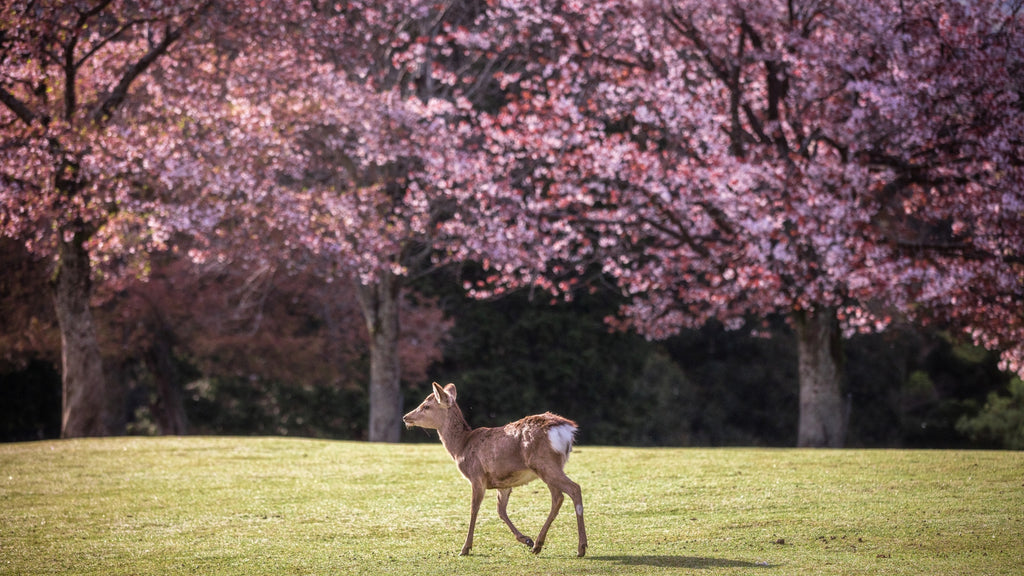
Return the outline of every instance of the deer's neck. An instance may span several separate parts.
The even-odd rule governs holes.
[[[451,456],[455,459],[462,453],[466,445],[471,429],[457,405],[451,407],[448,412],[448,416],[444,424],[439,430],[439,435],[442,443]]]

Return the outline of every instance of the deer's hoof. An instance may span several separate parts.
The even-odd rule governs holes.
[[[524,544],[531,548],[534,546],[534,541],[528,537],[526,538],[525,539]]]
[[[580,558],[584,557],[586,552],[586,548],[585,546],[581,546],[578,550],[578,552],[577,556]]]
[[[538,554],[541,552],[542,548],[542,544],[536,544],[532,546],[531,551],[534,554]]]
[[[463,548],[460,553],[460,556],[468,556],[471,549],[469,548]]]

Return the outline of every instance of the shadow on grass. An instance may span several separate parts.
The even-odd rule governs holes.
[[[672,568],[703,569],[716,568],[772,568],[770,564],[763,562],[758,563],[718,558],[660,555],[620,555],[616,556],[598,556],[590,557],[591,560],[610,562],[624,566],[646,566]]]

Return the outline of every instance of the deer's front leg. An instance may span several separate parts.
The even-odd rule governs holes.
[[[478,484],[473,482],[472,488],[471,515],[468,532],[465,543],[460,554],[463,556],[468,555],[473,545],[473,536],[478,513],[479,509],[484,497],[486,489],[482,484]]]

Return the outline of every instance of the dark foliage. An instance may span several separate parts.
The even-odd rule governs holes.
[[[58,437],[60,433],[61,417],[61,377],[52,363],[33,359],[25,367],[11,372],[0,372],[0,441],[24,441],[39,440]]]
[[[467,299],[450,276],[441,275],[422,280],[414,287],[426,297],[423,304],[438,301],[454,325],[445,341],[443,358],[423,373],[421,369],[405,375],[406,407],[416,405],[429,390],[430,380],[456,383],[466,417],[473,426],[496,426],[535,412],[556,411],[581,423],[580,443],[647,446],[728,445],[792,446],[795,442],[798,399],[794,337],[784,321],[774,320],[760,326],[771,338],[752,337],[747,331],[727,331],[715,324],[659,342],[649,342],[634,334],[610,330],[604,318],[615,314],[620,302],[615,294],[603,291],[581,293],[571,302],[552,303],[522,291],[490,302]],[[300,328],[315,320],[315,310],[294,310],[297,299],[271,294],[265,310],[276,310],[274,302],[289,304],[262,338],[218,338],[207,330],[198,339],[179,321],[198,309],[195,295],[183,313],[168,315],[169,328],[192,336],[168,355],[180,384],[190,434],[291,435],[345,439],[365,439],[368,408],[367,393],[358,378],[325,377],[324,367],[307,366],[323,359],[321,340],[295,340]],[[993,392],[1006,393],[1010,376],[997,370],[995,354],[959,344],[948,335],[907,326],[881,334],[854,337],[844,344],[850,447],[1001,447],[1007,442],[959,423],[979,416]],[[37,269],[27,265],[26,256],[7,253],[11,271],[5,279],[6,361],[0,365],[0,441],[20,441],[57,437],[60,426],[60,382],[56,349],[49,342],[46,318],[16,306],[30,284],[46,286]],[[130,434],[159,433],[155,415],[161,409],[150,364],[135,350],[151,336],[130,334],[110,365],[122,392],[121,429]],[[340,374],[365,374],[366,354],[351,354],[338,369]],[[434,436],[416,430],[404,432],[405,441],[431,441]],[[409,328],[414,334],[428,333],[437,323],[426,316],[421,324]],[[409,355],[425,354],[421,347],[411,346]]]

